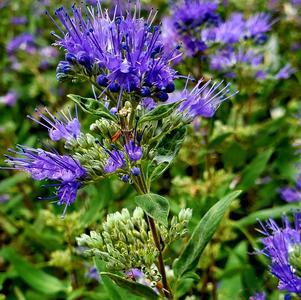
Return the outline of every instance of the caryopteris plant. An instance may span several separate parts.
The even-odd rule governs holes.
[[[82,187],[115,175],[126,184],[132,185],[137,191],[136,203],[138,207],[132,213],[126,209],[109,215],[99,230],[84,234],[77,238],[78,245],[83,246],[85,254],[94,257],[99,271],[104,276],[108,276],[117,284],[140,296],[153,299],[160,297],[172,299],[182,279],[191,276],[206,245],[212,237],[230,203],[240,193],[234,192],[226,196],[210,209],[196,227],[177,260],[169,262],[173,270],[172,276],[166,276],[165,253],[171,243],[187,235],[189,221],[192,215],[191,208],[182,209],[178,215],[169,218],[170,202],[162,196],[152,193],[152,182],[160,177],[176,157],[186,134],[186,129],[196,117],[211,118],[220,104],[236,93],[230,91],[229,84],[202,79],[195,83],[188,75],[183,89],[176,91],[174,82],[182,77],[172,68],[172,62],[180,56],[180,46],[166,51],[161,38],[160,26],[155,25],[156,13],[151,10],[146,18],[141,17],[140,2],[125,9],[118,5],[109,11],[103,9],[99,3],[96,7],[82,7],[72,6],[72,14],[62,7],[55,11],[55,17],[48,14],[58,29],[53,33],[55,44],[65,52],[65,60],[58,62],[57,77],[59,81],[85,82],[92,87],[94,98],[85,98],[78,95],[68,95],[86,114],[95,116],[89,132],[84,132],[81,127],[77,112],[73,115],[70,111],[54,115],[46,109],[38,112],[38,116],[30,118],[46,128],[52,141],[63,141],[66,153],[62,154],[52,148],[44,149],[18,145],[12,156],[7,156],[7,162],[13,169],[27,171],[34,180],[48,180],[54,182],[48,185],[55,187],[55,194],[52,198],[64,207],[63,216],[70,205],[75,201],[78,190]],[[100,261],[105,262],[105,270]]]

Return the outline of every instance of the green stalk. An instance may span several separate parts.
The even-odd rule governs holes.
[[[167,279],[163,257],[160,241],[160,236],[157,230],[156,226],[155,221],[152,217],[148,216],[147,215],[147,219],[153,238],[154,242],[159,254],[158,257],[158,268],[160,273],[162,277],[163,292],[165,296],[166,297],[171,300],[173,299],[173,296],[170,289]],[[142,175],[137,178],[137,182],[135,184],[136,190],[141,194],[148,194],[149,192],[148,188]]]

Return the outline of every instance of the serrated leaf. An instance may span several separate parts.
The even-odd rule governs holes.
[[[147,122],[153,121],[160,120],[168,116],[172,113],[172,111],[176,109],[176,108],[180,103],[182,101],[178,101],[178,102],[166,104],[159,105],[155,108],[140,118],[139,123],[141,124]]]
[[[168,218],[170,207],[168,200],[160,195],[150,193],[148,194],[140,195],[135,197],[135,201],[137,205],[143,209],[147,215],[148,215],[158,222],[166,226],[168,226]]]
[[[90,114],[96,115],[96,116],[111,120],[116,121],[116,117],[105,107],[103,103],[92,98],[85,98],[78,95],[70,94],[66,96],[68,97],[81,107],[82,110]]]
[[[128,280],[118,275],[112,273],[106,272],[100,272],[101,276],[106,276],[113,280],[117,285],[127,290],[133,294],[136,295],[143,297],[143,299],[157,300],[159,297],[150,287],[140,284],[140,283]],[[113,298],[116,299],[121,299],[119,298]]]
[[[184,274],[193,270],[197,267],[200,257],[206,246],[209,242],[213,236],[219,225],[226,211],[230,205],[233,199],[235,199],[242,191],[234,191],[227,195],[219,201],[208,211],[195,228],[189,241],[180,257],[174,262],[173,267],[176,279],[180,279]]]
[[[66,291],[67,287],[58,279],[48,274],[43,271],[36,268],[29,263],[25,260],[12,248],[7,247],[1,250],[1,255],[5,260],[10,262],[20,277],[30,286],[37,291],[47,295],[54,294],[62,291]]]

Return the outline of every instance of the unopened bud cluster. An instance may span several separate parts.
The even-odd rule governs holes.
[[[121,271],[125,272],[131,269],[138,269],[142,271],[148,279],[154,282],[160,281],[161,276],[155,265],[158,254],[151,232],[145,218],[143,210],[138,207],[134,210],[132,217],[127,209],[108,215],[105,223],[103,223],[101,233],[91,231],[89,235],[83,234],[76,239],[79,246],[87,247],[84,253],[89,256],[95,256],[106,262],[108,271]],[[183,237],[187,232],[187,226],[192,214],[192,209],[182,209],[177,217],[172,217],[171,225],[169,229],[161,225],[159,227],[164,243],[168,244]]]
[[[188,224],[192,216],[192,209],[188,208],[187,209],[183,209],[179,212],[178,216],[173,216],[172,220],[171,221],[170,228],[167,229],[165,226],[159,224],[160,228],[160,232],[163,240],[165,244],[169,244],[175,241],[184,237],[187,235],[188,231]]]
[[[106,221],[102,226],[102,232],[98,233],[92,230],[89,235],[84,234],[77,238],[78,245],[89,248],[85,252],[85,254],[98,257],[106,262],[108,270],[113,271],[126,271],[133,268],[144,268],[144,270],[149,270],[148,274],[156,276],[151,270],[154,263],[158,255],[158,251],[154,243],[151,233],[145,220],[144,219],[144,211],[140,208],[136,208],[131,216],[128,210],[124,209],[120,212],[109,214]]]

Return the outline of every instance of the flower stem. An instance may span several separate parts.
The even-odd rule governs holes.
[[[159,254],[158,257],[158,268],[160,273],[162,277],[163,292],[165,296],[166,297],[171,300],[173,299],[173,296],[170,289],[167,279],[164,262],[163,257],[162,250],[160,242],[160,237],[156,227],[155,220],[151,217],[147,215],[147,219],[153,238],[154,242]],[[135,186],[137,190],[140,194],[145,194],[149,193],[147,186],[145,183],[143,176],[139,176]]]

